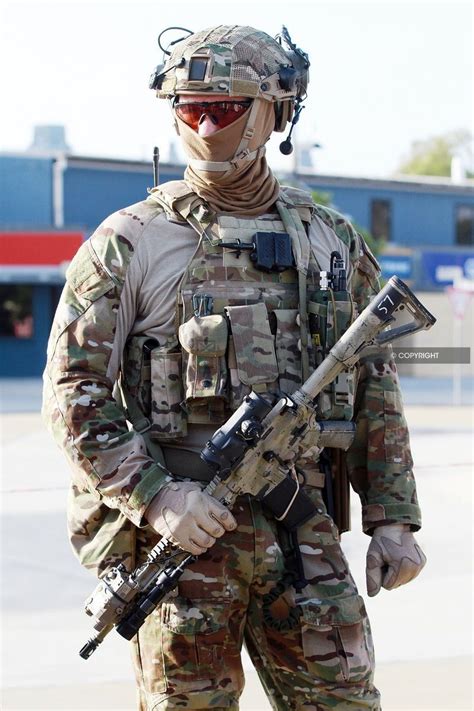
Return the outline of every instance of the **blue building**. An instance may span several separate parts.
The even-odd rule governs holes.
[[[43,372],[46,341],[55,307],[64,281],[65,267],[82,239],[87,238],[100,222],[110,213],[144,198],[153,183],[152,162],[81,157],[59,152],[53,154],[0,154],[0,324],[0,376],[35,376]],[[381,180],[316,175],[307,172],[280,177],[328,195],[336,208],[385,243],[381,261],[386,276],[396,273],[419,289],[438,290],[451,283],[458,274],[474,278],[474,180],[458,185],[444,179],[428,178]],[[158,182],[182,179],[183,165],[162,164]]]
[[[145,198],[147,189],[153,185],[153,174],[151,162],[124,160],[102,159],[64,155],[50,156],[36,156],[25,154],[10,155],[0,154],[1,195],[0,200],[0,229],[33,227],[41,229],[48,228],[79,228],[90,234],[104,218],[114,211]],[[161,168],[159,182],[183,178],[183,166],[166,165]]]
[[[377,239],[385,239],[391,245],[414,247],[433,247],[474,246],[474,181],[456,185],[446,178],[416,176],[392,179],[353,178],[305,174],[297,177],[306,182],[312,189],[329,194],[335,207],[366,229]]]
[[[386,279],[394,273],[411,283],[418,290],[440,290],[451,284],[459,277],[474,279],[474,181],[469,179],[459,185],[445,178],[423,176],[401,177],[394,179],[374,179],[316,175],[306,172],[296,177],[318,192],[329,196],[332,204],[359,226],[369,231],[375,239],[383,242],[382,252],[379,256],[383,275]]]

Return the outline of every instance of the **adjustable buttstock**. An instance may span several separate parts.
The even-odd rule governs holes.
[[[379,333],[374,340],[379,346],[422,330],[427,330],[435,324],[436,318],[428,311],[404,282],[396,276],[392,276],[384,287],[374,299],[369,307],[375,315],[388,325],[394,320],[394,313],[404,307],[412,315],[412,320],[408,323],[390,328]]]

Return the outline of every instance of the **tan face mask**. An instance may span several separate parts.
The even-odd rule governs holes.
[[[250,109],[233,123],[206,137],[202,137],[179,118],[175,116],[184,149],[190,160],[184,176],[185,180],[196,193],[210,204],[211,208],[218,212],[225,212],[231,214],[252,216],[266,213],[279,196],[279,184],[266,162],[264,145],[268,140],[274,128],[275,117],[273,104],[256,98],[253,102],[258,102],[253,132],[246,149],[251,153],[256,151],[256,155],[250,160],[243,159],[234,161],[235,154],[238,149],[247,126]],[[222,170],[207,170],[201,162],[224,163]]]

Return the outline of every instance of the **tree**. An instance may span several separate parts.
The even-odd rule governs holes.
[[[453,157],[458,156],[466,167],[468,177],[472,177],[472,173],[469,169],[472,165],[472,135],[467,129],[460,129],[412,143],[409,156],[399,167],[398,172],[405,174],[420,175],[451,176],[451,164]]]

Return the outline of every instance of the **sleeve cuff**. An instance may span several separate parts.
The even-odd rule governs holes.
[[[421,527],[421,511],[417,504],[392,504],[385,504],[374,503],[362,506],[362,524],[364,532],[370,535],[376,527],[395,523],[409,524],[412,531],[418,531]]]
[[[117,505],[125,516],[137,527],[142,527],[148,524],[143,515],[155,496],[172,477],[167,473],[165,469],[154,463],[149,469],[140,471],[140,479],[127,499],[121,498],[117,501]]]

